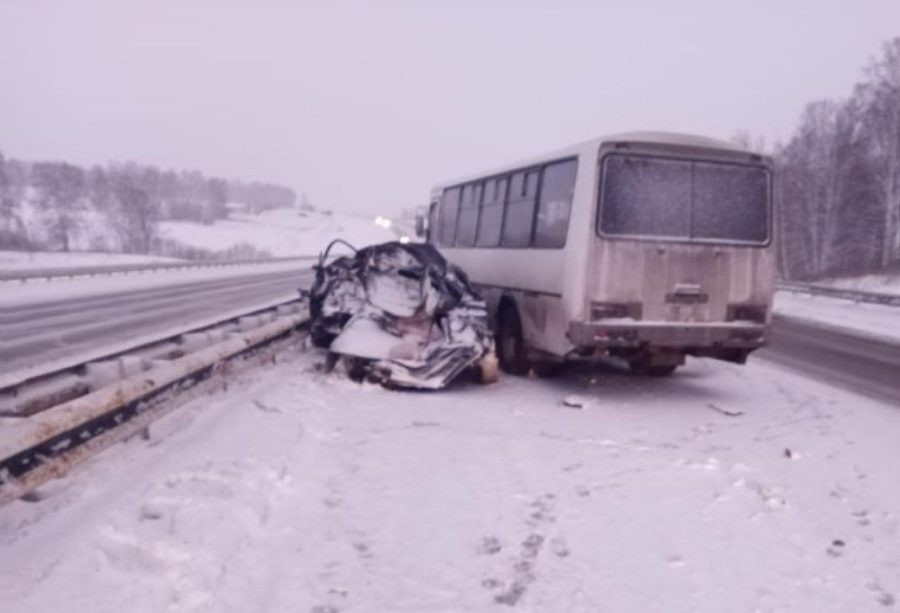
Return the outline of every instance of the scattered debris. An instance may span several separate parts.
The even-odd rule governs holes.
[[[733,417],[744,415],[744,411],[734,411],[725,409],[720,407],[715,404],[711,403],[707,403],[706,407],[726,416]]]
[[[354,255],[338,257],[326,265],[331,249],[338,243],[353,247],[338,239],[327,246],[315,267],[315,283],[308,292],[311,319],[310,336],[312,343],[343,359],[348,375],[355,380],[367,380],[391,387],[441,389],[468,368],[479,365],[483,382],[494,382],[497,377],[497,365],[485,302],[472,289],[464,272],[444,259],[432,245],[389,242],[354,250]],[[337,356],[328,361],[333,367]]]
[[[260,410],[264,412],[273,413],[280,413],[282,412],[279,408],[272,406],[267,405],[259,400],[253,399],[252,401],[256,407]]]
[[[562,404],[567,407],[580,409],[588,406],[593,403],[593,398],[587,396],[577,395],[569,395],[563,399]]]
[[[36,503],[41,501],[44,497],[36,490],[31,490],[20,497],[19,499],[25,502],[32,503]]]
[[[842,539],[834,539],[826,550],[827,554],[833,557],[840,557],[846,544]]]

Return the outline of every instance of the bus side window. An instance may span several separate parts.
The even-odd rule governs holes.
[[[488,181],[485,185],[483,201],[480,211],[476,245],[480,247],[495,247],[499,245],[502,226],[507,185],[508,181],[507,177],[499,177]]]
[[[460,188],[454,187],[443,192],[439,206],[438,225],[437,231],[435,235],[437,239],[437,243],[444,246],[452,246],[455,239],[457,219],[459,210],[459,204]]]
[[[539,170],[514,172],[511,180],[502,233],[501,245],[509,247],[526,247],[530,244],[534,214]]]
[[[483,187],[482,183],[467,185],[463,188],[455,241],[456,246],[465,247],[473,247],[475,243],[479,212],[479,207],[481,203]]]
[[[426,243],[435,243],[437,239],[438,228],[439,210],[440,209],[438,201],[435,201],[431,203],[428,215],[428,222],[426,230]]]
[[[548,165],[544,167],[535,229],[534,246],[541,248],[561,248],[565,245],[574,190],[577,166],[577,160],[569,160]]]

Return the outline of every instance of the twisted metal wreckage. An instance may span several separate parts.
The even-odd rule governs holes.
[[[443,388],[467,369],[479,367],[482,381],[488,383],[497,380],[497,362],[485,302],[472,288],[464,272],[458,267],[447,262],[432,245],[389,242],[370,246],[357,250],[341,239],[330,242],[314,267],[316,275],[312,289],[302,293],[310,300],[310,337],[314,346],[329,349],[328,369],[342,359],[351,378],[381,383],[387,387],[433,389]],[[331,251],[339,243],[354,250],[354,255],[338,257],[326,265]]]

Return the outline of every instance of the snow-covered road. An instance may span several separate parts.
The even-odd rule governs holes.
[[[759,611],[888,611],[900,594],[900,411],[809,380],[758,361],[743,367],[695,360],[669,380],[637,378],[610,369],[572,369],[555,381],[506,377],[490,388],[467,383],[444,393],[395,393],[316,372],[316,354],[288,353],[279,364],[238,375],[226,391],[196,399],[153,427],[151,438],[118,446],[40,491],[38,502],[19,501],[0,509],[0,599],[4,611],[294,611],[314,613],[408,611]],[[560,402],[574,393],[584,397],[584,409],[566,408]]]
[[[900,343],[900,307],[887,305],[859,303],[842,298],[837,298],[784,291],[780,291],[775,294],[774,312],[781,315],[809,321],[833,328],[852,332],[857,335],[879,338],[896,343]]]
[[[9,294],[0,298],[0,379],[16,381],[34,374],[72,365],[159,338],[270,304],[295,298],[299,286],[308,284],[312,275],[309,262],[288,262],[273,266],[262,264],[255,270],[251,267],[237,267],[233,270],[186,271],[194,275],[157,273],[142,286],[126,277],[86,279],[71,286],[64,282],[50,282],[37,287],[37,292],[28,292],[34,286],[13,286]]]

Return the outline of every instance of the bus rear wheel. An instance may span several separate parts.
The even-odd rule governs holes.
[[[500,313],[497,337],[498,355],[501,368],[507,373],[515,375],[525,375],[528,371],[529,365],[525,355],[524,341],[522,331],[521,321],[515,307],[507,306]]]

